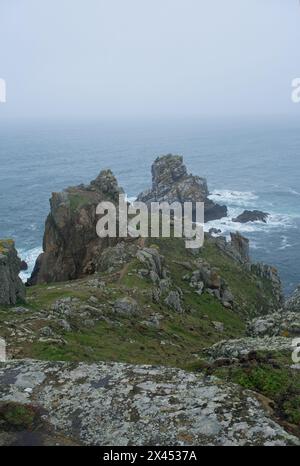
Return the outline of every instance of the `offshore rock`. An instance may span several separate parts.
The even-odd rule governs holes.
[[[210,199],[206,179],[201,177],[188,174],[186,167],[183,163],[182,156],[169,154],[157,158],[152,166],[152,188],[139,194],[137,200],[149,204],[152,202],[161,202],[166,201],[170,203],[175,202],[204,202],[205,206],[205,221],[215,220],[227,216],[227,207],[216,204]]]
[[[243,223],[259,221],[265,223],[267,223],[267,219],[269,215],[268,213],[257,210],[249,211],[250,210],[246,210],[231,221],[236,222]]]

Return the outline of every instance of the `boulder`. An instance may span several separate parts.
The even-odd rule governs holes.
[[[245,223],[249,222],[260,221],[266,223],[268,218],[269,214],[258,210],[254,210],[252,211],[248,210],[244,210],[244,212],[242,213],[237,217],[231,220],[234,222]]]
[[[133,298],[127,297],[122,297],[124,298],[117,299],[114,304],[113,308],[115,313],[127,316],[135,315],[137,313],[138,309],[138,304]]]
[[[175,311],[179,313],[182,313],[183,311],[180,295],[178,291],[176,290],[172,290],[168,295],[165,300],[165,304],[170,308]]]
[[[20,266],[20,270],[23,271],[24,271],[28,270],[28,265],[26,261],[22,260]]]
[[[161,202],[166,201],[170,203],[175,202],[204,202],[205,206],[205,221],[215,220],[227,216],[227,207],[216,204],[210,199],[206,179],[201,177],[188,174],[186,167],[183,163],[183,156],[169,154],[157,158],[152,166],[152,188],[140,193],[137,200],[149,204],[152,202]]]
[[[16,251],[14,241],[10,240],[0,240],[0,305],[15,305],[17,301],[25,299],[25,287],[20,278],[19,279],[19,274],[21,266],[21,261]]]

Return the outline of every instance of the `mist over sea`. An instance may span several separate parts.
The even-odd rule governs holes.
[[[228,206],[230,217],[208,224],[221,229],[226,236],[231,231],[238,230],[250,239],[252,260],[261,261],[278,266],[287,294],[300,282],[300,118],[277,118],[193,119],[105,121],[101,120],[63,120],[59,121],[43,120],[22,120],[0,121],[0,238],[13,237],[21,257],[29,263],[30,270],[22,275],[23,279],[30,274],[36,258],[41,249],[45,220],[49,210],[49,199],[52,191],[58,191],[68,186],[88,182],[96,177],[102,168],[111,168],[130,198],[151,185],[151,162],[159,155],[170,153],[183,155],[189,172],[206,177],[213,199]],[[271,213],[267,224],[255,222],[242,225],[230,220],[245,209],[255,209]]]

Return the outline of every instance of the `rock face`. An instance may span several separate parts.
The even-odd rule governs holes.
[[[216,243],[219,249],[236,261],[241,263],[246,264],[250,263],[249,244],[249,240],[238,232],[233,233],[229,233],[231,238],[228,242],[224,236],[219,236],[215,237]],[[207,235],[206,238],[207,241]]]
[[[233,219],[232,220],[232,221],[242,223],[252,222],[256,221],[260,221],[264,223],[267,223],[267,219],[269,215],[269,214],[258,210],[248,211],[250,210],[246,210],[237,217]]]
[[[100,173],[98,177],[87,186],[82,185],[69,188],[60,193],[53,193],[50,202],[51,209],[46,221],[43,243],[43,253],[38,257],[31,277],[28,281],[28,285],[43,283],[71,280],[87,274],[93,273],[97,268],[97,260],[104,249],[116,243],[116,238],[98,238],[96,231],[96,224],[98,219],[96,215],[96,206],[102,201],[118,202],[118,196],[123,191],[119,187],[116,179],[110,170],[105,170]]]
[[[253,393],[230,383],[220,381],[214,377],[204,376],[165,367],[137,366],[115,363],[99,363],[95,364],[48,362],[28,360],[3,363],[0,367],[0,392],[2,403],[20,403],[43,413],[43,423],[47,422],[48,430],[66,441],[71,438],[75,444],[114,446],[141,445],[181,446],[190,445],[298,445],[299,441],[271,419]],[[22,432],[10,431],[1,434],[0,441],[5,444],[15,443],[22,444]],[[39,444],[41,439],[36,431],[33,444]]]
[[[205,202],[205,221],[215,220],[227,216],[227,207],[216,204],[208,198],[209,194],[206,179],[188,174],[186,167],[181,156],[169,154],[156,159],[152,166],[152,188],[139,194],[137,200],[149,204],[152,202],[159,202],[166,201],[170,203],[175,202]]]
[[[237,232],[238,233],[230,233],[231,239],[231,244],[234,250],[239,254],[242,261],[247,262],[249,261],[249,240],[241,235]]]
[[[285,304],[285,308],[287,311],[296,312],[300,312],[300,285],[299,285],[291,296],[287,299]]]
[[[21,267],[21,261],[18,256],[14,244],[13,240],[0,240],[0,304],[5,305],[15,305],[18,300],[25,300],[25,288],[19,276],[19,274]]]

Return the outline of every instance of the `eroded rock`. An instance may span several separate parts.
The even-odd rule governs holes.
[[[30,404],[44,410],[43,420],[55,428],[56,434],[72,439],[80,444],[93,445],[166,445],[171,446],[200,445],[298,445],[299,441],[270,418],[252,392],[244,390],[233,384],[222,382],[213,377],[203,376],[166,367],[136,366],[116,363],[99,363],[95,364],[46,362],[27,360],[3,363],[0,367],[0,393],[2,402],[14,402]]]

